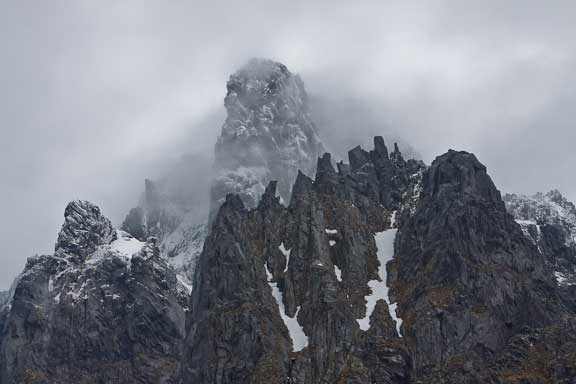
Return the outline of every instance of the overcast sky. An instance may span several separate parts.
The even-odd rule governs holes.
[[[572,200],[576,201],[576,126],[576,2],[571,1],[347,1],[285,1],[261,0],[235,1],[52,0],[48,1],[0,0],[0,213],[0,288],[7,288],[30,254],[52,251],[67,201],[79,198],[95,201],[116,224],[137,201],[146,177],[159,177],[185,153],[209,158],[224,117],[223,100],[227,76],[251,56],[275,58],[302,75],[309,93],[334,110],[334,119],[341,122],[346,112],[350,126],[324,124],[318,127],[322,136],[366,143],[379,127],[393,130],[420,152],[426,163],[449,148],[473,151],[487,167],[501,190],[530,193],[557,187]],[[347,112],[342,105],[358,105]]]

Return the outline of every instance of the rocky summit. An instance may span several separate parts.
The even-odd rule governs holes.
[[[351,145],[347,161],[334,162],[317,137],[302,80],[282,64],[257,58],[230,76],[225,103],[228,114],[216,146],[216,161],[204,199],[193,193],[198,162],[185,159],[176,171],[157,181],[146,180],[144,195],[118,229],[89,201],[73,201],[64,210],[64,220],[53,254],[30,257],[8,293],[0,293],[0,384],[132,383],[169,384],[462,384],[576,384],[576,245],[576,208],[557,191],[531,196],[507,194],[503,198],[483,165],[473,154],[451,150],[427,164],[404,156],[398,147],[376,136],[370,149]]]
[[[227,117],[215,147],[215,176],[211,192],[211,211],[213,215],[228,193],[237,193],[250,209],[256,206],[268,182],[274,180],[278,182],[278,193],[285,202],[289,200],[291,187],[299,170],[308,173],[313,172],[317,156],[323,152],[323,148],[310,115],[307,95],[302,81],[299,76],[291,73],[283,64],[264,59],[253,59],[231,76],[227,84],[227,94],[224,102],[227,112]]]

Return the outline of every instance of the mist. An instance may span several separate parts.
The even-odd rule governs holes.
[[[160,2],[131,0],[119,2],[5,0],[0,13],[2,60],[0,86],[0,208],[3,220],[0,225],[0,289],[6,289],[32,254],[52,252],[66,203],[76,198],[94,201],[117,226],[131,207],[137,205],[145,178],[158,179],[177,169],[197,188],[196,194],[208,193],[213,147],[226,114],[223,105],[227,77],[250,57],[266,57],[280,61],[303,77],[321,138],[338,159],[356,144],[368,145],[376,133],[397,141],[428,163],[450,148],[475,152],[503,192],[532,193],[557,188],[571,200],[576,201],[575,107],[576,103],[576,3],[569,1],[425,1],[417,2],[373,1],[262,1]]]

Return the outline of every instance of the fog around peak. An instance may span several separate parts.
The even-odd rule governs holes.
[[[576,132],[574,128],[576,97],[576,5],[571,1],[432,1],[412,2],[390,1],[264,1],[160,2],[131,0],[118,2],[7,0],[0,15],[3,64],[0,73],[1,128],[0,153],[0,208],[3,218],[0,231],[0,288],[7,288],[31,254],[52,252],[65,207],[70,200],[83,199],[96,203],[117,226],[139,199],[145,178],[159,179],[176,169],[201,193],[208,192],[214,145],[225,118],[223,103],[228,76],[253,57],[269,58],[285,64],[290,71],[300,74],[310,98],[313,117],[327,149],[334,152],[334,161],[345,156],[346,150],[360,143],[369,148],[374,134],[384,134],[389,148],[396,139],[427,162],[450,148],[474,152],[503,192],[533,193],[557,188],[572,201],[576,201]],[[194,164],[189,173],[177,164],[188,161]]]

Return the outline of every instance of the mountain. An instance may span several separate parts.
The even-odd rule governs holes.
[[[114,228],[95,205],[84,201],[73,201],[66,207],[64,222],[53,254],[29,258],[23,273],[19,276],[10,307],[4,309],[0,315],[2,334],[0,341],[0,383],[85,383],[108,382],[121,383],[176,383],[179,373],[181,348],[184,332],[189,288],[178,280],[175,272],[160,255],[154,239],[144,242]]]
[[[395,306],[387,297],[385,262],[392,257],[396,223],[406,220],[419,193],[424,164],[414,160],[405,161],[397,150],[389,155],[381,137],[376,137],[374,150],[369,152],[357,147],[349,152],[350,164],[340,163],[335,171],[329,153],[318,159],[315,181],[300,172],[294,184],[289,205],[284,206],[276,195],[277,182],[270,182],[257,208],[249,210],[237,195],[229,194],[215,218],[196,271],[186,341],[184,383],[315,383],[357,379],[371,383],[389,376],[406,383],[410,374],[409,355],[388,308]]]
[[[437,158],[429,168],[416,161],[404,161],[396,150],[389,157],[382,139],[376,137],[374,150],[367,152],[358,147],[349,153],[350,164],[340,163],[336,172],[328,154],[319,159],[315,180],[299,173],[289,206],[282,205],[271,182],[257,209],[248,210],[238,197],[230,194],[216,217],[197,268],[191,302],[183,363],[185,383],[424,383],[556,382],[573,377],[576,367],[571,359],[575,338],[560,339],[561,333],[575,328],[573,313],[564,305],[552,270],[507,210],[501,196],[483,166],[471,153],[451,151]],[[551,353],[541,353],[541,349],[552,348]],[[538,364],[538,371],[533,371],[530,364]]]
[[[208,222],[228,193],[237,193],[248,207],[255,207],[269,181],[278,180],[279,195],[285,200],[289,199],[291,186],[299,170],[307,172],[313,171],[317,157],[323,150],[309,112],[307,95],[302,81],[299,76],[291,73],[283,64],[263,59],[252,59],[232,75],[227,84],[227,94],[224,101],[227,117],[216,143],[214,164],[210,165],[197,158],[185,158],[172,173],[157,181],[146,180],[144,193],[139,205],[130,211],[121,228],[142,241],[151,236],[158,238],[160,252],[177,271],[182,280],[192,285],[194,269],[208,230]],[[211,185],[210,190],[202,191],[199,186]],[[212,168],[212,173],[205,171]]]
[[[570,202],[557,190],[553,190],[545,194],[539,193],[532,196],[506,194],[504,198],[508,211],[513,215],[525,234],[537,247],[540,254],[544,256],[548,265],[553,269],[555,277],[567,301],[571,302],[572,306],[576,309],[576,206]]]
[[[256,207],[267,183],[272,180],[277,181],[278,192],[283,201],[289,201],[291,187],[299,170],[309,174],[313,171],[317,157],[324,152],[310,115],[307,95],[302,81],[298,75],[294,75],[282,64],[267,59],[253,59],[231,76],[227,84],[227,94],[225,100],[227,117],[215,147],[215,175],[211,192],[211,211],[213,215],[228,193],[237,193],[249,208]]]
[[[254,59],[230,77],[225,105],[229,114],[217,143],[213,173],[205,171],[211,166],[196,158],[187,156],[164,178],[146,181],[141,200],[117,230],[95,204],[74,200],[64,209],[64,221],[52,254],[30,257],[5,299],[0,298],[0,384],[102,383],[245,384],[418,384],[429,383],[512,384],[573,383],[576,376],[576,320],[574,242],[576,208],[557,191],[533,196],[501,195],[484,165],[471,153],[450,150],[428,165],[404,155],[397,144],[389,147],[382,136],[374,136],[371,150],[357,146],[348,151],[347,161],[334,162],[317,138],[302,81],[282,64]]]

